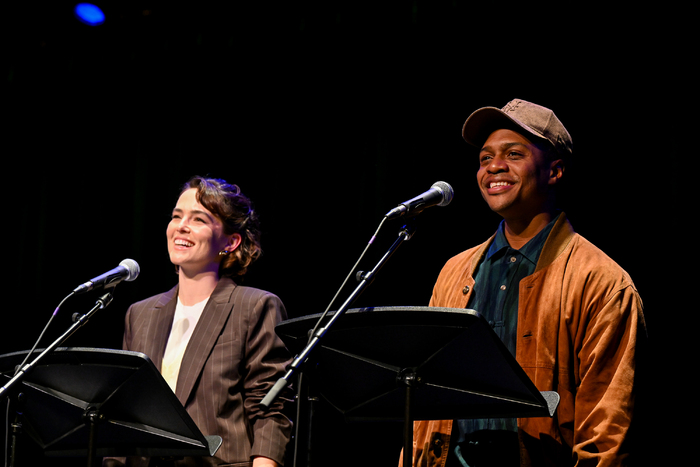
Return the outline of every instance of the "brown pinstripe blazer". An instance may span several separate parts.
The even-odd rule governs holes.
[[[221,435],[223,442],[215,457],[205,460],[208,465],[249,465],[252,456],[264,456],[282,463],[291,431],[291,422],[282,412],[282,398],[267,411],[261,410],[259,403],[278,379],[284,375],[291,356],[274,330],[276,324],[287,318],[285,308],[278,297],[266,291],[237,285],[230,279],[222,277],[205,307],[183,357],[176,389],[177,396],[204,435]],[[126,315],[123,349],[145,353],[160,368],[175,312],[178,286],[166,292],[131,305]]]

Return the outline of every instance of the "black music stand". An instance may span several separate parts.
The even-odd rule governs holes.
[[[328,330],[311,360],[315,363],[314,391],[344,415],[347,420],[404,420],[404,452],[412,452],[412,426],[414,420],[520,417],[552,417],[560,396],[555,392],[540,392],[484,319],[475,310],[427,307],[383,307],[350,310]],[[293,353],[307,345],[309,330],[313,328],[320,314],[288,320],[279,324],[275,330]]]
[[[61,456],[113,457],[136,456],[213,456],[223,440],[217,436],[205,438],[148,357],[142,353],[105,349],[83,348],[58,348],[46,356],[13,390],[15,394],[22,393],[22,431],[33,438],[46,455]],[[26,355],[27,351],[0,355],[0,381],[6,382]]]

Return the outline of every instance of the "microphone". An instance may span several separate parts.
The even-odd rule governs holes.
[[[431,189],[416,197],[405,202],[388,212],[385,216],[388,220],[406,215],[417,215],[425,209],[436,205],[441,206],[446,206],[451,202],[454,195],[452,187],[447,182],[438,181],[432,185]]]
[[[119,265],[119,266],[107,272],[88,281],[74,289],[73,293],[78,294],[86,292],[98,287],[102,287],[106,288],[115,286],[123,280],[132,281],[136,279],[140,272],[140,268],[137,262],[131,259],[124,259]]]

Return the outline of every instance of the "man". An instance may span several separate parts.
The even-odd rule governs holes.
[[[642,302],[629,275],[587,240],[574,232],[564,213],[556,211],[557,192],[563,180],[566,165],[572,156],[572,141],[568,132],[551,110],[523,100],[512,100],[502,109],[487,107],[475,111],[464,124],[463,139],[480,150],[477,180],[482,195],[490,208],[504,218],[495,235],[486,242],[448,260],[434,286],[430,306],[474,309],[483,314],[540,391],[556,391],[562,399],[553,418],[420,421],[414,425],[414,466],[473,467],[506,465],[601,466],[626,465],[629,460],[629,441],[635,403],[635,375],[638,343],[644,336]]]

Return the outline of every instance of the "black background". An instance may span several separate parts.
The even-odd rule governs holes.
[[[388,210],[442,180],[452,184],[456,197],[448,207],[429,209],[419,217],[418,229],[353,306],[427,305],[435,278],[447,258],[493,234],[499,220],[484,204],[475,185],[476,156],[461,138],[461,124],[474,109],[487,105],[501,107],[516,97],[553,108],[572,135],[576,151],[565,208],[576,229],[629,271],[643,296],[653,351],[649,393],[662,394],[675,386],[676,331],[689,283],[674,279],[682,240],[679,182],[686,175],[668,144],[670,130],[681,125],[682,82],[678,78],[687,47],[676,31],[661,28],[671,20],[644,10],[613,12],[580,4],[556,10],[523,10],[458,1],[340,1],[207,4],[141,1],[102,2],[108,21],[96,28],[77,22],[67,1],[21,3],[6,14],[2,89],[4,180],[9,181],[3,206],[5,251],[5,322],[0,333],[0,354],[31,347],[58,303],[77,285],[116,266],[124,257],[138,260],[142,271],[137,281],[117,287],[114,301],[66,344],[119,348],[124,312],[130,303],[170,288],[177,281],[165,248],[165,228],[182,184],[192,175],[209,175],[237,183],[255,204],[262,218],[264,254],[244,283],[279,294],[292,318],[324,310]],[[318,450],[324,465],[394,465],[401,445],[400,424],[346,424],[329,410],[320,410]],[[71,313],[91,308],[98,295],[70,298],[49,330],[43,345],[69,327]],[[396,237],[401,221],[387,223],[360,268],[371,268]],[[668,444],[669,432],[651,431],[649,450]],[[654,406],[668,420],[676,411]]]

